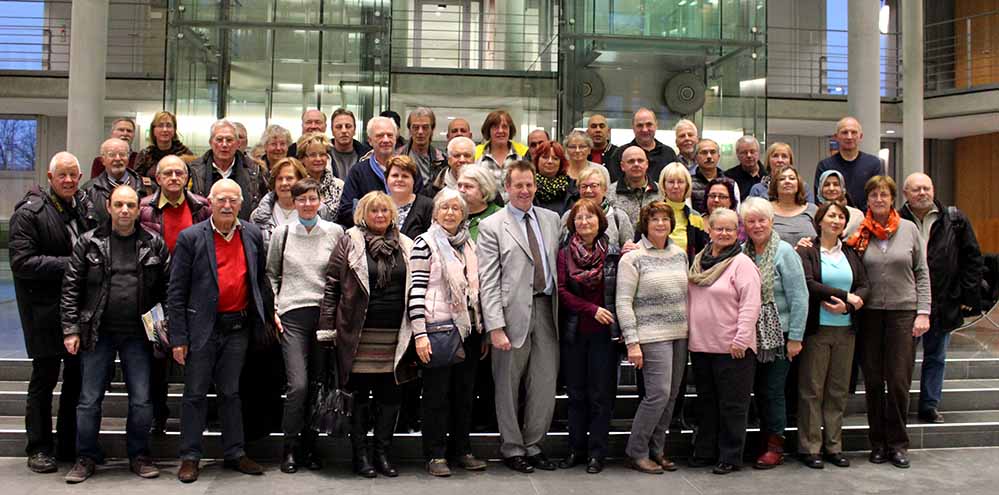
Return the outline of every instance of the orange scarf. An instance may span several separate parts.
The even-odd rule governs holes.
[[[891,208],[889,215],[887,225],[882,225],[874,219],[870,210],[868,209],[864,219],[854,234],[848,239],[847,244],[855,249],[857,253],[863,255],[869,244],[872,235],[881,240],[886,240],[892,236],[898,229],[900,222],[900,217],[895,209]]]

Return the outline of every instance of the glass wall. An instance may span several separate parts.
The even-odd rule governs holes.
[[[177,112],[185,143],[197,150],[206,149],[210,122],[222,116],[241,122],[247,127],[251,143],[271,124],[281,124],[297,136],[300,129],[300,115],[305,109],[318,107],[329,113],[339,106],[354,112],[359,121],[358,136],[363,132],[363,122],[388,105],[388,27],[391,1],[384,0],[171,0],[166,106]]]
[[[765,42],[766,0],[681,0],[674,2],[647,0],[568,0],[562,3],[567,18],[560,36],[560,48],[564,57],[559,76],[561,81],[560,132],[583,127],[588,116],[598,112],[605,115],[616,130],[611,137],[617,143],[631,141],[631,116],[640,107],[650,108],[659,116],[659,140],[673,146],[672,126],[681,118],[692,119],[702,130],[702,136],[717,139],[722,147],[724,167],[735,162],[732,145],[743,134],[753,134],[764,142],[766,111],[766,51]]]

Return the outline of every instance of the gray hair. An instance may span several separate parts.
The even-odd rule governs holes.
[[[584,132],[579,130],[572,130],[564,139],[562,144],[564,148],[568,148],[568,143],[576,139],[582,139],[587,146],[592,149],[593,145],[592,139]]]
[[[698,128],[694,122],[688,119],[681,119],[675,124],[674,129],[674,133],[678,133],[681,127],[688,127],[692,128],[695,132],[695,134],[699,134]]]
[[[233,122],[234,127],[236,128],[237,132],[241,132],[245,135],[247,134],[246,127],[240,122]]]
[[[475,146],[475,142],[468,138],[464,136],[457,136],[447,143],[447,150],[448,154],[452,153],[455,146],[459,144],[464,144],[472,148],[474,154]]]
[[[72,163],[76,167],[78,172],[82,173],[79,161],[73,154],[67,151],[62,151],[54,154],[49,163],[48,172],[54,173],[57,166],[63,163]]]
[[[210,138],[213,138],[215,135],[217,130],[224,127],[228,127],[232,129],[234,134],[238,132],[236,125],[229,120],[225,119],[221,119],[216,121],[211,125],[210,130]]]
[[[447,202],[457,199],[461,206],[463,216],[463,220],[467,219],[469,212],[467,203],[461,194],[456,190],[451,188],[445,187],[438,192],[433,199],[433,216],[435,216],[440,208]]]
[[[393,130],[397,137],[398,135],[398,127],[393,119],[386,117],[379,116],[369,119],[366,125],[366,133],[369,137],[373,132],[374,125],[379,124],[377,123],[388,124]]]
[[[708,226],[712,228],[716,221],[725,220],[729,220],[738,226],[739,222],[739,216],[733,210],[726,208],[716,208],[707,219]]]
[[[704,143],[709,142],[715,145],[715,148],[719,150],[720,152],[720,148],[716,140],[705,138],[699,140],[695,147],[695,153],[699,153],[702,147],[703,142]]]
[[[770,202],[760,197],[751,197],[743,201],[739,207],[739,212],[741,219],[745,222],[748,217],[753,216],[761,216],[772,221],[774,216],[774,207]]]
[[[276,124],[272,124],[267,126],[260,138],[259,142],[265,145],[274,138],[283,137],[288,145],[293,143],[290,132],[288,129]]]
[[[754,136],[750,135],[745,135],[736,140],[735,148],[738,149],[739,145],[743,145],[748,144],[753,145],[759,152],[760,148],[760,144],[758,140]]]
[[[209,198],[214,200],[217,192],[223,187],[231,187],[238,191],[240,201],[243,201],[243,197],[242,190],[238,183],[232,179],[224,178],[214,183],[211,188],[209,194]]]
[[[118,123],[122,122],[126,122],[132,125],[133,131],[136,129],[136,124],[134,119],[127,117],[119,117],[114,120],[111,125],[112,130]]]
[[[483,165],[477,164],[468,164],[461,168],[459,178],[466,177],[476,182],[483,196],[483,200],[487,202],[491,201],[495,197],[497,190],[497,186],[494,173]]]
[[[587,166],[578,173],[576,182],[579,184],[595,175],[599,178],[599,182],[601,183],[605,190],[609,187],[604,171],[601,168],[593,166]]]
[[[427,117],[430,119],[431,129],[436,128],[436,118],[434,112],[430,108],[421,106],[414,109],[407,117],[406,123],[407,129],[411,124],[411,120],[415,117]]]

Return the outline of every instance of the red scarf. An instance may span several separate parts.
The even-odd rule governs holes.
[[[863,255],[869,244],[872,235],[881,240],[886,240],[892,236],[898,229],[900,222],[900,217],[895,209],[891,208],[889,213],[887,225],[883,225],[876,221],[873,217],[870,209],[868,209],[864,219],[853,236],[848,239],[847,244],[855,249],[857,253]]]
[[[569,254],[569,276],[586,289],[593,289],[603,282],[603,270],[607,252],[608,242],[605,236],[598,237],[592,249],[588,248],[577,233],[570,238],[568,246]]]

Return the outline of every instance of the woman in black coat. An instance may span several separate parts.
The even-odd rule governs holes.
[[[809,296],[809,308],[803,347],[800,357],[798,423],[799,451],[806,466],[817,469],[823,467],[824,462],[819,450],[825,449],[825,460],[839,467],[849,467],[849,461],[842,453],[842,422],[847,404],[858,320],[856,312],[861,309],[870,292],[865,266],[859,254],[841,240],[851,213],[845,206],[830,202],[822,205],[816,212],[815,223],[819,236],[799,246],[797,250],[802,260]]]

